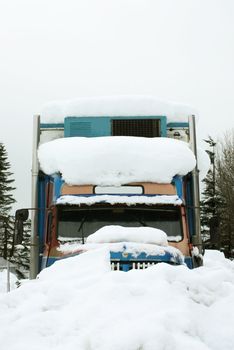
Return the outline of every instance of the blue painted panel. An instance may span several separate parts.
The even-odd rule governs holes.
[[[40,268],[41,266],[41,270],[52,265],[55,262],[61,259],[59,258],[52,257],[46,258],[48,257],[43,257],[41,263]]]
[[[139,253],[136,257],[136,254],[126,253],[124,249],[123,251],[119,252],[110,252],[110,257],[112,261],[123,262],[123,263],[130,262],[128,263],[137,262],[155,262],[155,263],[159,262],[163,262],[176,264],[180,265],[183,264],[183,260],[182,260],[180,255],[174,256],[174,255],[170,253],[165,251],[165,253],[164,254],[156,255],[148,255],[145,253]]]
[[[165,117],[160,117],[161,121],[161,137],[167,137],[167,118]]]
[[[174,177],[172,181],[172,184],[175,184],[176,188],[176,191],[179,198],[183,200],[183,179],[182,177],[177,175],[177,176]]]
[[[64,180],[62,180],[60,175],[56,174],[51,177],[53,177],[54,185],[53,201],[55,204],[57,200],[61,195],[61,188],[64,183]]]
[[[39,246],[39,254],[43,253],[45,237],[45,227],[46,207],[46,188],[50,180],[49,176],[43,175],[45,176],[39,176],[38,185],[38,206],[39,210],[38,211],[38,226]]]
[[[194,234],[195,236],[195,227],[194,212],[193,203],[192,184],[192,177],[186,181],[186,208],[188,220],[189,233],[191,239]]]
[[[189,269],[193,269],[194,268],[193,263],[193,261],[191,257],[187,256],[185,258],[185,263]]]
[[[168,123],[167,126],[167,128],[175,128],[173,127],[180,128],[187,128],[189,127],[189,123],[185,123],[177,122],[179,123],[173,122],[172,123]]]
[[[40,124],[40,129],[46,128],[44,129],[55,128],[62,128],[64,127],[64,123],[44,123]]]
[[[109,117],[78,117],[80,118],[74,117],[66,117],[65,119],[64,132],[64,136],[67,137],[72,137],[76,136],[85,137],[89,137],[110,136],[111,134],[111,122]]]
[[[146,116],[142,117],[143,116],[134,117],[136,116],[129,116],[127,117],[66,117],[64,127],[64,137],[73,137],[77,136],[84,137],[92,137],[107,136],[111,136],[111,124],[112,120],[121,119],[119,120],[138,119],[160,119],[161,134],[162,138],[167,136],[167,131],[166,116],[149,116],[151,117]]]
[[[40,209],[38,212],[38,225],[39,245],[39,250],[40,254],[42,251],[44,234],[44,230],[45,210],[45,190],[46,184],[45,177],[39,177],[38,186],[38,208]]]

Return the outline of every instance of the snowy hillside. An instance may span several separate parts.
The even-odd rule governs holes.
[[[159,264],[144,270],[133,270],[127,273],[121,272],[110,272],[109,253],[106,249],[99,249],[59,262],[41,273],[38,280],[29,282],[18,289],[8,294],[1,295],[0,302],[0,338],[1,350],[35,350],[40,349],[49,350],[95,350],[181,350],[185,349],[194,350],[234,350],[233,328],[234,322],[234,263],[223,258],[222,254],[217,252],[208,252],[205,261],[205,266],[197,269],[191,270],[184,266],[175,267],[165,264]]]

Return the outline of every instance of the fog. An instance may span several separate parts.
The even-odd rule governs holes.
[[[0,127],[0,141],[5,144],[17,188],[15,195],[18,202],[14,208],[30,206],[32,126],[32,115],[40,112],[43,105],[50,101],[86,96],[141,94],[156,96],[160,99],[184,103],[194,106],[199,112],[198,135],[200,141],[210,135],[216,138],[222,136],[224,132],[234,126],[233,112],[234,108],[233,90],[234,86],[234,2],[230,0],[82,0],[1,0],[0,5]]]

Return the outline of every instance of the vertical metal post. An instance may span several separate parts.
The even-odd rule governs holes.
[[[39,143],[40,135],[40,116],[35,114],[33,121],[33,137],[32,160],[32,192],[31,196],[32,208],[38,208],[38,197],[37,193],[38,181],[39,163],[38,162],[37,151]],[[30,261],[30,279],[35,279],[38,273],[39,251],[38,225],[38,210],[32,210],[31,217],[31,238]]]
[[[10,263],[8,259],[7,260],[7,292],[10,292]]]
[[[200,254],[202,251],[201,227],[200,218],[200,200],[199,179],[199,172],[198,167],[196,162],[196,166],[193,171],[192,173],[193,181],[193,196],[194,218],[194,225],[193,240],[193,244],[197,246],[199,249]],[[189,116],[189,128],[190,146],[196,158],[196,161],[198,160],[197,153],[196,131],[195,120],[195,116],[193,116],[195,115]]]

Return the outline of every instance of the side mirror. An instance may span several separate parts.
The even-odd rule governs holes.
[[[23,223],[27,220],[29,216],[29,212],[28,209],[20,209],[16,211],[15,216],[15,244],[21,244],[23,239]]]
[[[16,209],[15,218],[17,220],[19,220],[23,222],[27,220],[29,216],[29,212],[28,209],[18,209],[17,211]]]

